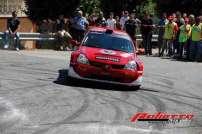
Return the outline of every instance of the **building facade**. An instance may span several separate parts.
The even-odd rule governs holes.
[[[24,0],[0,0],[0,16],[7,16],[11,15],[12,11],[17,11],[19,17],[20,16],[25,16],[24,12],[22,11],[26,9],[25,8]]]

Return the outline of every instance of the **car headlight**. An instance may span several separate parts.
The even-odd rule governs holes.
[[[136,61],[129,61],[128,64],[125,65],[124,69],[129,70],[137,70],[137,65]]]
[[[84,64],[89,64],[89,60],[87,58],[84,54],[80,54],[77,59],[77,62]]]

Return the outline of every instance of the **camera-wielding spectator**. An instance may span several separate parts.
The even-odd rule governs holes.
[[[16,11],[13,11],[12,14],[12,18],[9,18],[7,22],[7,29],[5,33],[4,31],[3,39],[4,49],[8,49],[9,47],[9,39],[11,36],[14,40],[15,38],[15,41],[14,46],[17,51],[19,51],[19,33],[17,31],[19,27],[20,23],[19,18],[18,20]]]

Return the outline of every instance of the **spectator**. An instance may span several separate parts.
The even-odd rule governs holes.
[[[150,14],[148,12],[144,12],[144,17],[141,22],[142,22],[141,25],[141,30],[143,41],[143,43],[145,51],[145,55],[150,54],[148,55],[152,55],[152,45],[151,41],[152,37],[153,23],[152,19],[150,18]]]
[[[80,42],[83,38],[86,31],[89,25],[89,23],[85,17],[83,17],[83,13],[80,9],[80,11],[78,11],[76,16],[73,18],[72,23],[73,23],[72,26],[75,31],[74,32],[75,35],[72,37],[74,38],[78,41]]]
[[[107,23],[105,18],[104,17],[103,12],[100,12],[99,16],[95,22],[97,26],[106,27]]]
[[[117,30],[121,30],[121,27],[120,20],[119,16],[117,16],[115,17],[116,23],[116,28]]]
[[[191,40],[191,35],[188,39],[186,49],[186,53],[185,53],[187,61],[188,59],[189,61],[190,53],[190,46],[192,41]],[[194,25],[195,21],[195,16],[191,14],[190,14],[188,18],[189,18],[189,23],[191,27]]]
[[[64,15],[59,15],[59,17],[56,21],[56,27],[57,33],[57,37],[60,49],[61,50],[70,49],[66,46],[68,45],[67,43],[70,38],[72,38],[70,34],[67,32],[66,27],[65,27],[67,22],[64,18]]]
[[[13,39],[16,38],[15,41],[14,46],[17,51],[19,51],[19,33],[17,31],[19,27],[20,23],[19,18],[18,20],[16,11],[13,11],[12,14],[12,18],[9,18],[7,22],[7,29],[5,33],[4,31],[3,40],[4,47],[5,49],[9,48],[9,37],[11,36]]]
[[[89,17],[89,25],[91,26],[95,26],[96,25],[96,21],[98,18],[98,16],[96,12],[93,12]]]
[[[48,33],[49,29],[48,24],[48,20],[44,19],[43,19],[40,24],[39,27],[39,31],[37,32],[44,33]]]
[[[195,23],[195,16],[192,14],[190,14],[188,18],[189,19],[189,23],[192,27]]]
[[[138,21],[137,21],[135,16],[135,12],[132,12],[129,18],[125,23],[125,27],[124,25],[126,31],[129,35],[133,41],[136,49],[137,51],[136,40],[136,29],[138,25]]]
[[[124,31],[125,23],[129,18],[129,14],[128,11],[125,11],[123,16],[122,16],[120,20],[121,27],[122,31],[123,29]]]
[[[165,25],[168,24],[167,14],[165,13],[163,13],[162,17],[158,24],[158,31],[159,29],[158,34],[158,41],[159,55],[160,57],[161,50],[163,43],[163,37],[165,29]]]
[[[77,33],[76,26],[77,28],[77,23],[76,23],[79,17],[78,12],[81,10],[77,8],[73,15],[74,16],[70,18],[69,21],[69,31],[72,37],[72,38],[76,40],[77,38]]]
[[[138,25],[142,24],[141,23],[141,21],[138,17],[137,19],[136,13],[136,10],[134,10],[131,12],[134,16],[134,20],[135,19]]]
[[[180,48],[179,52],[180,50],[180,54],[179,58],[182,59],[183,54],[184,50],[187,45],[187,43],[191,33],[191,24],[190,26],[189,21],[187,17],[185,20],[185,24],[180,27],[179,29],[180,33],[179,38]]]
[[[185,24],[185,21],[181,14],[182,13],[178,11],[177,13],[176,11],[176,18],[175,23],[177,23],[178,27],[179,27]]]
[[[165,48],[167,53],[170,57],[173,53],[173,41],[176,37],[176,34],[178,29],[177,25],[174,21],[174,17],[173,16],[169,16],[168,20],[169,20],[168,24],[165,25],[165,29],[163,37],[163,45],[161,51],[160,56],[164,56],[164,54]]]
[[[190,60],[193,61],[200,60],[200,52],[201,54],[200,49],[200,43],[202,35],[202,24],[200,24],[200,19],[198,16],[195,20],[195,23],[192,27],[192,33],[191,38],[192,42],[190,46]]]
[[[107,19],[107,27],[108,27],[112,29],[116,29],[116,20],[114,19],[114,15],[111,11],[109,19]]]
[[[178,11],[177,13],[176,11],[176,18],[175,23],[177,23],[177,26],[180,27],[185,24],[185,22],[181,14],[182,13]],[[176,39],[174,41],[174,54],[175,54],[179,55],[179,48],[180,44],[179,41],[179,37],[180,31],[177,31]]]
[[[50,19],[47,20],[48,24],[48,33],[54,33],[56,30],[56,25],[55,27],[56,23],[56,22]]]
[[[172,13],[171,17],[172,15],[173,17],[173,21],[176,22],[177,16],[176,18],[176,13]]]
[[[42,34],[48,34],[55,35],[56,31],[56,21],[54,21],[50,19],[43,19],[43,20],[38,22],[37,25],[38,26],[36,31]],[[38,40],[36,44],[36,48],[38,49],[43,48],[44,44],[44,41],[40,40]]]
[[[59,17],[56,21],[56,30],[59,31],[65,30],[65,22],[64,15],[59,15]]]
[[[76,29],[76,22],[78,19],[78,11],[75,11],[74,16],[70,18],[69,23],[69,31],[72,37],[72,38],[76,40],[77,36]]]
[[[121,13],[121,17],[123,17],[125,13],[125,11],[122,11]]]
[[[183,19],[185,19],[183,20],[188,19],[187,14],[188,13],[183,13]]]

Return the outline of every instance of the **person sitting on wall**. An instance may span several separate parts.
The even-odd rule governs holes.
[[[14,40],[15,38],[15,43],[14,45],[16,50],[19,51],[19,33],[17,31],[19,27],[20,23],[19,18],[18,20],[16,11],[13,11],[12,14],[12,18],[8,18],[7,25],[7,29],[4,33],[3,37],[3,41],[4,49],[8,49],[9,47],[9,39],[10,35]]]
[[[59,17],[56,22],[56,28],[57,32],[58,42],[60,46],[60,50],[70,49],[68,47],[69,43],[68,45],[68,40],[72,38],[71,36],[67,31],[65,27],[67,22],[64,18],[64,15],[59,15]]]

